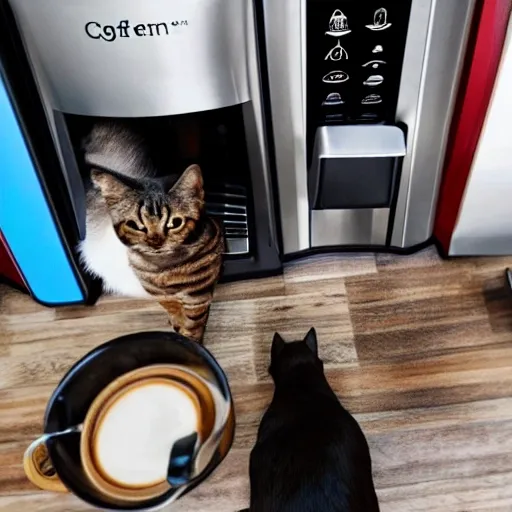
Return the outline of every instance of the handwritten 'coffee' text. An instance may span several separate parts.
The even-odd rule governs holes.
[[[151,36],[149,37],[169,35],[170,29],[181,26],[188,26],[188,20],[155,23],[139,24],[132,26],[128,20],[121,20],[117,26],[111,25],[101,25],[100,23],[92,21],[85,24],[85,31],[88,36],[93,39],[111,42],[115,41],[118,37],[123,38]]]

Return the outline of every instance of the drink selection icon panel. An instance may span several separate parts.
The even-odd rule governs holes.
[[[333,124],[394,123],[409,19],[412,0],[373,0],[362,2],[358,0],[307,0],[307,106],[308,132],[313,136],[318,126]]]

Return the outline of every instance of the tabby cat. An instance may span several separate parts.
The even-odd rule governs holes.
[[[86,237],[79,245],[78,250],[86,270],[103,281],[104,291],[134,297],[154,297],[169,312],[171,325],[177,332],[197,340],[202,340],[214,286],[220,274],[224,244],[220,226],[205,214],[203,182],[200,166],[191,165],[179,176],[160,177],[149,157],[143,140],[120,123],[106,122],[95,125],[84,144],[84,157],[90,173],[87,195]]]
[[[356,420],[343,408],[324,376],[322,361],[317,357],[317,342],[315,330],[311,329],[303,341],[287,343],[276,333],[272,342],[270,372],[276,385],[273,399],[260,424],[257,440],[250,457],[250,475],[251,489],[250,512],[379,512],[379,507],[373,483],[370,453],[366,439]]]

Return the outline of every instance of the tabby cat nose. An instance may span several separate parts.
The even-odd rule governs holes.
[[[161,247],[165,241],[164,237],[158,234],[153,235],[147,238],[147,242],[149,246],[156,247]]]

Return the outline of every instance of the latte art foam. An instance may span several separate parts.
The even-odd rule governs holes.
[[[118,485],[126,487],[144,487],[158,484],[166,479],[171,449],[176,441],[198,430],[198,412],[192,398],[182,389],[170,382],[150,382],[140,384],[126,392],[122,392],[105,413],[102,420],[95,433],[94,449],[96,464],[103,474]]]

